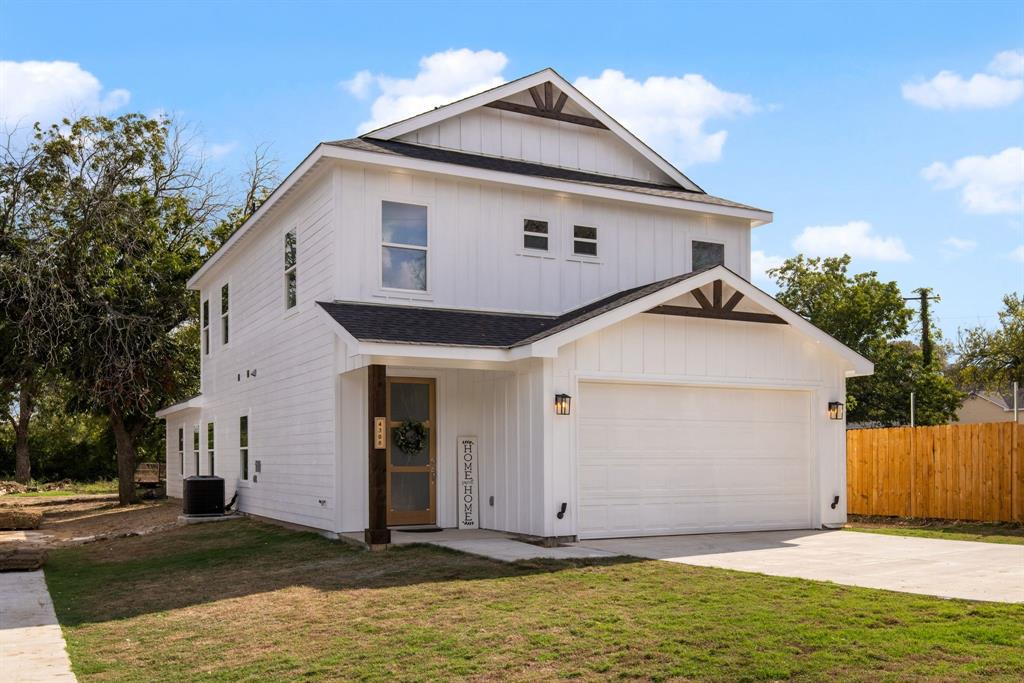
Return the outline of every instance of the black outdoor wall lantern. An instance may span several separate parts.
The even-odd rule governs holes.
[[[555,409],[557,415],[569,415],[571,410],[571,397],[567,394],[561,393],[555,395]]]
[[[842,420],[844,416],[844,404],[840,402],[828,402],[828,411],[830,419],[835,420]]]

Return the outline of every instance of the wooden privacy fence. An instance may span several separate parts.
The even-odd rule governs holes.
[[[910,427],[852,430],[847,431],[847,479],[848,513],[855,514],[993,521],[1024,521],[1024,425],[1007,423],[954,424],[931,427]]]

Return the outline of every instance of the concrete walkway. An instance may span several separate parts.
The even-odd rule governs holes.
[[[848,531],[812,531],[802,530],[596,540],[586,541],[580,545],[620,554],[687,564],[723,568],[781,576],[827,581],[843,584],[951,598],[1018,603],[1024,602],[1024,546],[886,535]]]
[[[611,557],[618,553],[579,545],[572,545],[547,548],[524,542],[505,532],[479,529],[444,529],[427,532],[420,532],[396,529],[392,531],[392,546],[415,544],[433,545],[506,562],[535,559],[557,559],[561,560],[587,558]],[[362,543],[362,535],[357,533],[347,533],[343,535],[358,543]]]
[[[51,682],[73,682],[77,679],[72,673],[61,630],[56,619],[54,608],[41,570],[26,572],[0,572],[0,678],[4,683]]]
[[[508,538],[444,541],[431,541],[430,544],[506,562],[535,559],[553,559],[560,560],[607,557],[613,557],[619,554],[611,551],[576,545],[547,548]]]

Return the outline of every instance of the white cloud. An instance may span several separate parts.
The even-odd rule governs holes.
[[[64,61],[43,62],[39,61],[0,61],[0,124],[9,129],[17,127],[29,127],[38,121],[45,125],[56,122],[65,116],[106,114],[125,106],[130,100],[130,92],[124,89],[104,90],[99,80],[76,63]]]
[[[773,282],[766,273],[769,269],[778,267],[782,265],[785,259],[783,257],[774,255],[768,255],[762,250],[751,250],[751,273],[755,282],[771,284]]]
[[[1010,257],[1011,259],[1019,262],[1024,263],[1024,243],[1010,252]]]
[[[988,67],[988,71],[1008,78],[1024,76],[1024,50],[1007,50],[996,55],[990,63]]]
[[[851,257],[882,261],[909,261],[911,257],[899,237],[875,235],[870,223],[863,221],[852,221],[843,225],[829,226],[809,226],[794,240],[793,245],[799,251],[811,256],[837,256],[848,253]]]
[[[988,66],[988,73],[977,73],[966,79],[957,73],[946,70],[941,71],[929,80],[903,83],[902,88],[903,98],[924,107],[935,109],[976,108],[993,108],[1007,105],[1019,99],[1024,92],[1024,52],[1012,50],[998,53]]]
[[[755,112],[758,108],[751,96],[722,90],[698,74],[687,74],[681,77],[652,76],[641,82],[628,77],[621,71],[606,68],[598,78],[580,77],[573,84],[626,127],[673,161],[685,167],[696,163],[718,161],[728,134],[724,129],[710,132],[704,129],[710,119],[726,118]]]
[[[933,184],[936,189],[961,189],[961,203],[968,212],[982,214],[1019,213],[1024,208],[1024,147],[1010,147],[992,156],[987,157],[978,155],[961,158],[950,165],[940,162],[935,162],[922,170],[922,176]]]
[[[341,85],[353,95],[359,99],[365,99],[369,94],[371,88],[374,82],[374,78],[370,71],[363,70],[356,73],[350,80],[342,81]]]
[[[502,73],[509,59],[502,53],[486,50],[474,51],[464,48],[436,53],[422,58],[419,63],[419,71],[413,78],[399,78],[362,71],[340,84],[354,96],[364,99],[374,92],[378,93],[371,106],[371,118],[358,126],[359,133],[363,133],[505,83]]]
[[[977,246],[977,242],[973,240],[959,238],[954,236],[950,236],[943,241],[943,244],[959,252],[966,252],[974,250]]]
[[[206,146],[205,151],[207,157],[211,159],[220,159],[230,154],[238,147],[238,143],[234,141],[223,143],[213,143]]]

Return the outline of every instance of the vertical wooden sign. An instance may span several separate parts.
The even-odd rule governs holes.
[[[479,481],[477,455],[477,440],[475,436],[466,436],[457,438],[457,454],[458,528],[463,529],[472,529],[479,528],[478,509]]]

